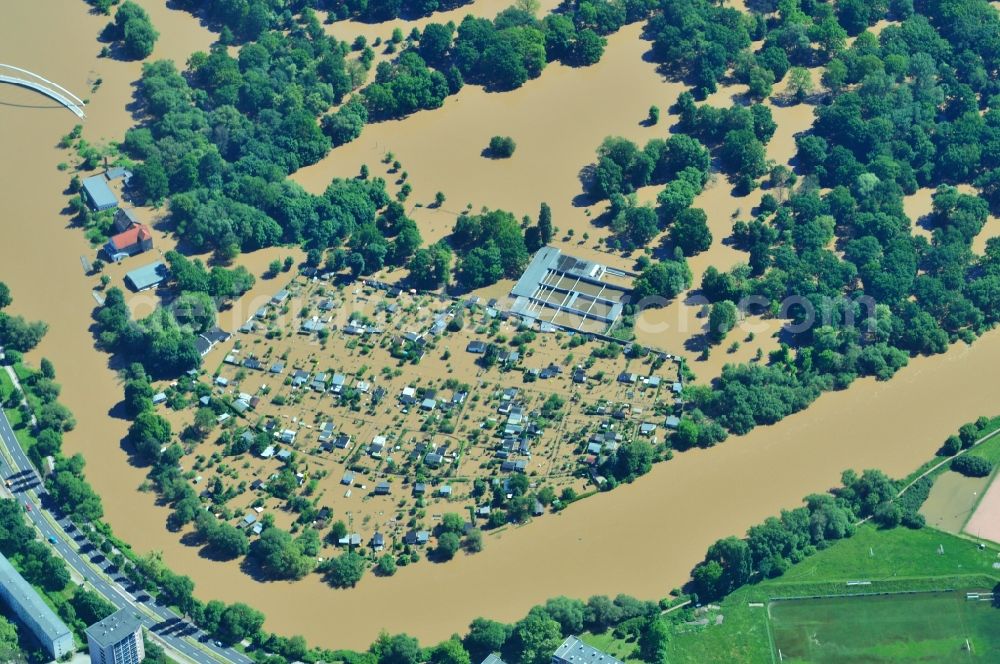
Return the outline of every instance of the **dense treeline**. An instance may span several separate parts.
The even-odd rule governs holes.
[[[416,227],[390,199],[382,179],[334,180],[323,195],[313,196],[283,177],[289,173],[324,156],[331,144],[315,117],[338,99],[353,85],[343,62],[343,49],[323,36],[318,42],[304,35],[285,37],[269,33],[257,42],[244,45],[237,60],[220,51],[192,56],[192,86],[167,62],[146,65],[140,86],[149,114],[146,126],[128,131],[123,147],[131,157],[144,159],[135,176],[142,194],[149,199],[169,198],[170,218],[179,237],[195,251],[214,250],[219,258],[229,260],[238,253],[281,243],[303,244],[320,258],[326,249],[347,243],[357,256],[345,254],[334,257],[334,267],[350,266],[357,274],[368,274],[388,264],[403,264],[421,243]],[[352,101],[322,124],[327,132],[354,131],[343,117],[359,107]],[[310,68],[294,67],[299,75],[291,80],[277,72],[286,70],[292,59],[311,62]]]
[[[316,3],[318,8],[329,10],[333,16],[339,19],[356,19],[367,22],[379,22],[386,21],[399,17],[411,18],[427,16],[435,12],[449,11],[470,4],[473,0],[345,0],[341,1],[331,0],[321,0]]]
[[[744,539],[729,537],[718,541],[709,548],[704,560],[695,567],[692,573],[691,588],[700,601],[713,601],[752,581],[780,576],[793,564],[838,540],[853,535],[857,521],[871,519],[881,527],[892,528],[902,523],[913,528],[923,527],[923,517],[917,513],[923,499],[896,500],[897,485],[880,471],[867,469],[860,475],[848,470],[842,475],[842,486],[828,494],[814,494],[804,498],[805,506],[783,511],[779,517],[770,517],[761,524],[750,527]],[[926,498],[928,487],[914,494]]]
[[[307,12],[310,7],[319,5],[327,0],[177,0],[175,5],[205,18],[214,26],[219,27],[221,41],[226,44],[231,44],[258,39],[269,30],[279,30],[286,29],[294,23],[294,17],[301,12]]]
[[[547,62],[558,60],[571,65],[590,65],[600,60],[605,44],[604,36],[617,31],[622,25],[647,18],[654,5],[653,0],[566,2],[544,19],[537,18],[538,4],[525,0],[503,11],[493,20],[468,16],[459,24],[430,24],[404,38],[398,30],[386,47],[388,53],[401,52],[394,59],[379,64],[374,81],[358,96],[324,118],[324,132],[335,146],[354,139],[367,121],[406,116],[416,110],[438,108],[446,96],[456,93],[466,80],[495,89],[512,89],[539,75]],[[267,0],[196,3],[184,0],[177,4],[200,15],[220,28],[220,44],[266,45],[273,54],[275,42],[292,41],[300,64],[303,56],[322,65],[317,74],[333,87],[333,99],[322,89],[318,98],[328,102],[320,109],[308,109],[320,113],[341,102],[345,94],[360,85],[375,53],[362,39],[353,45],[362,52],[359,59],[346,61],[347,47],[324,35],[312,8],[330,11],[332,17],[381,21],[401,15],[425,15],[465,4],[460,0],[355,0],[333,3],[328,0],[300,0],[290,3]],[[244,82],[226,61],[229,56],[216,58],[225,69],[213,68],[198,84],[222,82],[225,103],[236,105],[242,112],[265,97],[268,80],[256,72],[244,72]],[[297,166],[315,162],[314,151],[330,149],[314,136],[306,137]],[[307,53],[297,35],[304,34],[325,53]],[[281,133],[305,132],[305,126],[299,122],[298,128],[278,127]],[[198,59],[192,61],[192,71],[202,65]],[[273,135],[275,126],[268,126],[267,133]],[[237,90],[242,104],[235,104]],[[276,80],[286,82],[286,73]]]
[[[502,11],[492,20],[468,15],[458,24],[428,24],[421,33],[416,31],[402,45],[403,51],[394,61],[380,63],[376,70],[376,78],[361,94],[366,115],[354,108],[339,110],[330,123],[331,136],[337,144],[356,136],[364,121],[401,117],[419,110],[440,107],[446,96],[457,93],[466,81],[497,90],[514,89],[539,76],[548,62],[558,60],[573,66],[586,66],[600,61],[605,45],[604,36],[616,31],[627,22],[640,20],[648,14],[651,4],[645,0],[617,3],[599,0],[586,3],[565,3],[554,13],[540,20],[536,16],[537,9],[529,2],[521,2]]]
[[[967,455],[963,455],[954,459],[950,465],[951,469],[964,475],[970,477],[986,477],[990,475],[994,466],[988,459],[981,457]]]
[[[459,258],[456,268],[456,280],[462,289],[473,289],[485,286],[504,278],[517,278],[527,265],[531,255],[551,240],[554,232],[550,207],[542,202],[537,221],[533,224],[527,215],[519,223],[511,213],[500,210],[485,210],[479,215],[463,214],[458,217],[448,242]],[[446,259],[443,250],[432,247],[442,262]],[[420,273],[411,273],[411,278],[416,277],[418,281],[429,281]]]
[[[731,305],[753,297],[753,313],[792,319],[792,334],[762,363],[726,367],[711,387],[691,387],[684,419],[703,426],[711,420],[738,434],[804,408],[824,390],[845,388],[858,376],[891,377],[912,355],[943,352],[952,341],[970,341],[1000,320],[1000,241],[991,238],[982,257],[972,253],[972,242],[985,223],[999,182],[998,117],[991,106],[999,84],[990,73],[1000,51],[995,39],[1000,15],[983,0],[953,0],[918,4],[891,3],[892,23],[876,37],[863,28],[887,16],[886,4],[795,2],[753,4],[754,12],[744,16],[695,0],[665,3],[650,25],[657,37],[655,51],[667,70],[694,83],[694,94],[683,93],[674,108],[680,129],[712,148],[740,191],[752,190],[766,174],[768,188],[754,220],[733,224],[734,245],[749,253],[749,261],[724,273],[711,267],[702,277],[700,289],[713,305],[707,341],[718,344],[733,325]],[[797,137],[796,174],[767,162],[764,147],[776,128],[762,104],[722,109],[695,103],[697,95],[712,91],[731,66],[736,77],[780,80],[790,69],[824,64],[822,83],[833,95],[817,97],[814,127]],[[684,273],[674,261],[661,267],[647,264],[637,284],[637,294],[676,294]],[[920,187],[937,187],[928,218],[932,238],[915,237],[901,201]],[[683,205],[689,197],[677,195],[688,228],[671,234],[671,241],[688,255],[706,242],[697,213]],[[622,228],[643,237],[643,217],[635,214]],[[953,184],[974,182],[987,200],[960,192]],[[845,34],[859,35],[848,49]],[[749,39],[764,41],[751,53]],[[654,288],[652,276],[665,288]]]
[[[176,219],[179,233],[197,249],[214,248],[228,258],[237,250],[250,250],[280,242],[302,242],[305,226],[331,226],[337,221],[328,198],[310,195],[283,178],[288,174],[323,157],[330,148],[330,139],[318,125],[316,118],[338,102],[363,79],[364,70],[345,61],[348,46],[324,35],[314,16],[286,35],[272,32],[241,48],[237,57],[231,57],[223,47],[191,56],[187,78],[178,73],[171,63],[162,61],[145,65],[138,89],[146,114],[143,126],[129,130],[121,147],[128,156],[143,162],[135,170],[135,181],[141,197],[154,202],[169,196],[171,213]]]
[[[815,494],[804,498],[805,506],[786,511],[748,529],[745,539],[730,537],[718,541],[710,547],[704,559],[692,572],[691,589],[701,601],[716,601],[744,584],[782,575],[790,566],[839,539],[851,536],[859,522],[870,520],[883,529],[900,525],[921,529],[926,521],[919,511],[929,494],[934,482],[933,477],[926,475],[904,489],[904,482],[891,481],[882,471],[866,470],[861,475],[849,470],[842,473],[841,486],[826,494]],[[997,420],[980,417],[975,422],[962,425],[957,436],[950,436],[937,454],[952,455],[969,448],[978,440],[996,429]],[[986,476],[993,468],[987,458],[965,454],[955,457],[950,463],[951,470],[972,476]]]
[[[612,629],[616,638],[636,639],[638,646],[636,656],[652,664],[663,662],[669,637],[669,630],[660,615],[660,607],[656,602],[642,601],[626,595],[612,597],[594,596],[585,601],[566,597],[551,598],[544,604],[533,607],[524,618],[512,624],[481,618],[473,620],[464,636],[456,635],[432,647],[422,648],[417,639],[405,634],[381,634],[366,652],[307,650],[300,637],[279,642],[272,638],[264,642],[270,650],[292,659],[310,661],[314,657],[327,661],[343,661],[355,664],[419,664],[426,661],[435,664],[468,664],[480,661],[492,653],[499,653],[508,664],[546,664],[551,661],[552,654],[566,636],[577,635],[585,630],[601,635]]]
[[[747,108],[739,107],[717,108],[707,104],[697,105],[689,92],[684,92],[679,97],[674,109],[679,117],[678,127],[686,133],[698,138],[708,145],[717,148],[721,167],[737,185],[737,192],[745,193],[755,188],[757,180],[768,172],[765,147],[777,129],[769,107],[756,103]]]

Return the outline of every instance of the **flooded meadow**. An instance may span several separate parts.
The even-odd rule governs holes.
[[[121,386],[104,353],[94,350],[91,320],[97,278],[84,276],[79,257],[93,254],[89,243],[64,213],[69,174],[56,169],[69,156],[55,145],[78,121],[70,112],[34,92],[4,85],[0,89],[0,182],[4,183],[0,275],[15,295],[12,312],[48,322],[51,330],[29,361],[45,356],[54,361],[65,404],[77,415],[77,428],[66,436],[65,452],[86,455],[88,479],[103,497],[108,523],[140,552],[160,550],[167,565],[195,580],[198,598],[247,602],[267,612],[266,628],[328,647],[365,648],[381,629],[409,632],[427,644],[460,631],[477,615],[512,621],[549,596],[629,593],[654,600],[682,583],[707,546],[835,484],[844,468],[879,468],[899,477],[934,454],[944,438],[964,423],[998,411],[990,368],[1000,365],[1000,331],[989,332],[970,347],[960,343],[941,356],[914,359],[888,383],[862,379],[844,391],[825,394],[806,411],[713,448],[680,454],[634,483],[576,504],[566,511],[486,539],[484,552],[442,564],[423,564],[400,570],[392,579],[367,576],[354,591],[332,591],[315,575],[298,582],[257,582],[234,564],[209,561],[164,527],[168,509],[157,505],[153,494],[137,491],[147,471],[131,466],[120,444],[129,423],[120,417]],[[601,211],[585,203],[578,175],[606,135],[622,135],[640,142],[667,135],[668,125],[642,126],[650,104],[667,108],[682,88],[664,81],[645,55],[649,48],[636,24],[611,37],[602,62],[582,70],[550,64],[540,78],[511,93],[487,93],[470,85],[440,109],[367,127],[360,138],[295,176],[310,191],[321,191],[333,176],[355,175],[363,162],[373,167],[391,150],[411,175],[415,200],[429,202],[437,190],[449,197],[443,209],[413,209],[426,242],[444,236],[467,203],[535,215],[542,200],[551,204],[560,238],[573,228],[575,238],[562,243],[573,254],[628,266],[632,261],[600,252],[593,241],[605,232],[591,222]],[[108,18],[89,14],[82,0],[8,0],[0,11],[0,60],[33,70],[90,100],[84,135],[91,142],[119,140],[133,121],[129,109],[140,64],[99,59],[96,37]],[[727,268],[745,258],[723,242],[735,217],[747,219],[757,198],[732,198],[729,185],[720,177],[696,203],[707,210],[716,243],[691,261],[696,284],[707,265]],[[154,0],[141,0],[161,34],[154,56],[184,61],[193,50],[207,49],[213,36],[192,17]],[[678,352],[699,324],[696,302],[652,313],[636,327],[640,341]],[[794,149],[794,134],[809,127],[812,107],[800,105],[773,109],[780,128],[767,149],[774,160],[787,163]],[[727,357],[740,361],[774,346],[768,329],[730,355],[719,347],[703,365],[691,363],[701,381],[718,372]],[[276,285],[259,279],[256,287],[219,320],[227,330],[243,323]],[[519,148],[510,160],[488,160],[479,154],[494,133],[514,136]],[[302,255],[288,248],[239,257],[258,278],[272,258]],[[683,335],[657,325],[658,318],[692,319]],[[223,357],[218,350],[206,357],[206,367],[216,367]]]

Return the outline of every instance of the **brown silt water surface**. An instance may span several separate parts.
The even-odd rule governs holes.
[[[63,212],[68,174],[55,168],[69,156],[55,145],[77,122],[77,117],[36,92],[0,85],[0,181],[2,188],[0,275],[16,295],[12,312],[47,321],[51,329],[31,361],[47,356],[55,363],[65,402],[77,416],[78,427],[66,437],[66,452],[86,455],[88,478],[103,497],[107,518],[118,534],[142,552],[160,550],[169,567],[194,579],[199,598],[247,602],[267,612],[266,628],[328,647],[366,647],[381,629],[414,634],[427,644],[461,631],[477,615],[512,621],[549,596],[623,592],[656,599],[683,582],[708,545],[836,483],[843,468],[880,468],[899,477],[930,456],[960,424],[998,411],[990,368],[1000,365],[1000,331],[990,332],[972,346],[958,345],[942,356],[915,359],[890,382],[860,381],[845,391],[824,395],[806,411],[709,450],[680,454],[638,481],[487,540],[484,552],[443,564],[421,562],[386,580],[369,574],[354,591],[331,591],[315,575],[296,583],[254,581],[234,563],[209,562],[164,528],[168,511],[138,489],[146,471],[130,466],[119,444],[129,424],[115,415],[122,389],[104,354],[95,350],[90,328],[96,278],[83,275],[79,259],[93,250]],[[540,201],[550,201],[560,230],[597,233],[573,198],[581,192],[577,174],[606,134],[621,134],[640,141],[666,134],[666,126],[640,127],[650,103],[666,109],[681,88],[662,81],[652,63],[642,60],[649,44],[639,39],[640,26],[631,26],[611,38],[603,62],[585,70],[551,65],[539,79],[510,94],[489,94],[471,86],[437,110],[366,128],[364,136],[296,177],[312,191],[322,190],[333,175],[354,175],[360,163],[376,164],[385,150],[394,150],[425,199],[440,189],[448,195],[447,208],[461,209],[467,201],[535,215]],[[141,65],[98,59],[97,35],[108,19],[90,14],[83,0],[7,0],[0,9],[0,60],[30,69],[91,100],[84,135],[89,141],[119,140],[133,121],[127,109]],[[161,36],[154,57],[170,57],[182,63],[192,51],[206,49],[213,38],[192,16],[143,0]],[[479,154],[493,134],[511,134],[520,146],[510,161],[488,161]],[[715,218],[747,204],[731,199],[723,182],[707,191],[705,206]],[[453,214],[421,217],[424,238],[439,238],[451,228]],[[787,161],[792,132],[781,129],[771,157]],[[244,258],[257,276],[270,259],[291,252],[280,250]],[[730,217],[712,220],[717,245]],[[781,110],[775,119],[787,125],[789,118],[810,109]]]

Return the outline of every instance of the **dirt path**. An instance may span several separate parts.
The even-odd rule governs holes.
[[[962,450],[955,455],[944,459],[926,470],[905,486],[897,493],[897,498],[901,496],[920,480],[954,459],[965,454],[977,446],[994,437],[1000,433],[1000,428],[975,441],[971,447]]]

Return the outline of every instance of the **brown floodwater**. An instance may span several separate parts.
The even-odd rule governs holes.
[[[56,363],[65,403],[75,412],[79,426],[66,437],[66,452],[86,455],[89,479],[104,498],[108,521],[140,551],[161,550],[168,566],[195,579],[198,597],[246,601],[267,611],[266,628],[288,634],[298,633],[323,646],[365,647],[381,628],[412,633],[427,643],[461,630],[477,614],[511,621],[548,596],[626,592],[653,599],[680,584],[714,538],[734,534],[812,492],[834,485],[842,469],[876,467],[901,476],[932,454],[946,435],[978,415],[998,412],[988,370],[1000,363],[1000,332],[991,332],[971,347],[957,346],[943,356],[915,360],[890,382],[860,381],[846,391],[825,395],[805,412],[713,449],[682,454],[635,483],[576,505],[566,512],[487,540],[485,552],[441,565],[422,563],[385,580],[368,576],[354,591],[331,591],[314,576],[298,583],[257,583],[232,564],[208,562],[162,527],[168,511],[155,505],[152,494],[137,492],[145,471],[130,467],[119,445],[128,423],[108,415],[122,394],[105,355],[93,350],[89,328],[96,279],[83,276],[78,257],[91,252],[87,242],[62,213],[69,174],[55,169],[68,156],[54,145],[78,121],[70,112],[32,92],[4,85],[0,90],[0,182],[4,182],[0,276],[15,292],[14,312],[49,321],[51,330],[31,360],[47,355]],[[577,70],[555,66],[517,92],[495,96],[471,87],[438,110],[367,128],[364,137],[299,178],[317,191],[336,173],[353,174],[362,161],[374,164],[385,149],[395,150],[426,200],[439,188],[450,196],[446,208],[486,204],[534,214],[540,201],[549,199],[562,230],[589,228],[587,218],[571,201],[579,191],[576,171],[591,160],[596,144],[608,133],[644,141],[667,130],[638,126],[651,102],[666,108],[678,88],[662,82],[642,56],[648,47],[634,26],[612,38],[604,61],[595,67]],[[85,129],[88,139],[118,139],[132,121],[126,109],[140,65],[98,59],[95,37],[107,19],[88,15],[81,0],[8,0],[0,11],[0,60],[33,70],[92,100]],[[161,35],[156,54],[182,60],[193,50],[207,48],[212,37],[190,16],[144,0]],[[510,133],[520,144],[515,158],[501,163],[482,159],[479,152],[493,133]],[[724,182],[710,190],[722,207],[747,207],[747,201],[729,202]],[[282,250],[250,257],[257,271]],[[97,76],[105,80],[96,94],[88,91]],[[424,237],[443,234],[430,227]]]
[[[389,40],[394,30],[398,28],[406,38],[414,28],[422,30],[429,23],[443,23],[453,22],[458,26],[466,15],[488,18],[493,18],[502,10],[512,5],[512,0],[475,0],[468,4],[449,11],[437,12],[429,16],[413,20],[396,19],[379,23],[366,23],[352,20],[340,21],[325,25],[326,32],[340,40],[350,43],[358,36],[364,36],[370,46],[379,37],[384,42]],[[541,0],[536,15],[542,17],[553,9],[559,4],[559,0]]]
[[[429,204],[438,190],[448,197],[441,210],[416,207],[411,213],[420,224],[425,239],[435,240],[450,232],[457,214],[467,205],[506,209],[517,215],[537,215],[541,201],[551,205],[555,224],[563,234],[572,228],[578,237],[584,232],[599,235],[578,197],[582,192],[578,172],[593,161],[595,150],[606,135],[621,135],[644,144],[649,138],[667,137],[669,122],[665,111],[683,88],[679,84],[667,83],[656,71],[656,64],[642,59],[650,44],[640,38],[641,24],[633,24],[610,36],[603,60],[588,68],[573,68],[554,63],[547,66],[540,77],[511,92],[490,93],[477,86],[466,86],[460,93],[446,99],[442,108],[418,112],[405,119],[368,125],[358,139],[333,151],[324,159],[292,176],[308,190],[320,193],[334,176],[355,176],[363,163],[380,175],[386,168],[379,162],[389,150],[400,161],[414,190],[409,202]],[[511,159],[489,159],[481,156],[492,135],[510,135],[518,145]],[[653,103],[664,111],[660,124],[649,128],[641,124]]]

